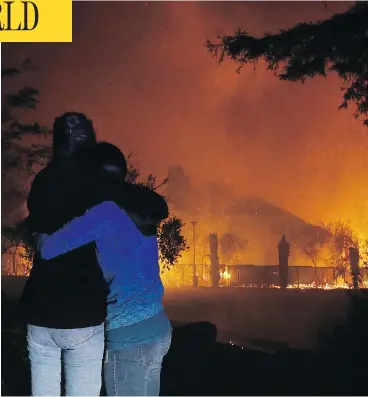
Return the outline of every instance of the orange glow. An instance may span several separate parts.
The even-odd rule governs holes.
[[[171,191],[167,194],[176,214],[185,221],[184,233],[192,249],[184,253],[179,263],[190,264],[193,260],[192,231],[191,220],[197,220],[196,258],[200,281],[207,284],[210,276],[199,271],[209,264],[208,234],[212,232],[220,234],[231,233],[249,242],[244,249],[235,250],[232,259],[227,259],[219,248],[220,263],[239,263],[272,264],[277,262],[277,245],[282,233],[272,233],[275,221],[262,221],[262,214],[229,220],[221,211],[251,194],[294,214],[309,223],[349,221],[356,234],[368,234],[368,163],[367,159],[368,141],[367,128],[352,116],[353,109],[337,110],[342,99],[341,82],[334,74],[297,84],[279,81],[260,62],[254,71],[253,65],[245,66],[239,75],[233,62],[227,61],[220,66],[208,53],[204,45],[206,39],[215,40],[218,34],[231,34],[239,27],[254,35],[290,28],[298,23],[323,19],[334,13],[347,10],[345,2],[330,4],[328,13],[321,2],[153,2],[147,7],[139,2],[111,2],[107,8],[102,2],[76,2],[73,6],[73,20],[75,24],[75,39],[70,45],[37,43],[17,45],[3,43],[3,52],[8,48],[7,61],[12,66],[30,55],[38,70],[27,74],[27,85],[33,85],[41,92],[39,109],[33,116],[42,124],[50,126],[55,116],[66,110],[74,109],[85,112],[94,122],[99,139],[117,144],[125,153],[135,150],[143,177],[153,172],[160,180],[166,176],[170,166],[181,166],[188,177],[188,183],[176,199]],[[310,260],[295,250],[290,260],[297,265],[311,265]],[[210,196],[210,184],[218,184],[219,194]],[[101,20],[106,21],[104,29],[97,32],[88,26],[99,26]],[[190,283],[190,268],[184,278]],[[323,255],[317,266],[324,266]],[[173,280],[180,280],[179,275],[172,275]],[[287,230],[286,237],[291,237],[292,231]],[[263,239],[256,239],[253,234],[261,235]]]
[[[303,283],[289,284],[287,289],[321,289],[325,290],[348,289],[352,289],[351,278],[348,276],[345,281],[343,277],[339,276],[334,282],[317,285],[315,283],[305,284]],[[188,273],[188,277],[183,280],[180,276],[181,271],[178,271],[178,268],[173,268],[170,270],[165,270],[161,276],[163,284],[167,287],[192,287],[192,274]],[[220,278],[219,287],[230,287],[231,274],[226,271],[220,274]],[[272,284],[268,286],[264,285],[259,286],[255,285],[243,285],[237,286],[234,288],[275,288],[279,290],[280,286]],[[361,280],[359,287],[364,289],[368,289],[368,276],[364,275]],[[210,280],[204,276],[199,278],[199,285],[210,287]]]

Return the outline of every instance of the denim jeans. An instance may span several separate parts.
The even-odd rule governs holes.
[[[118,350],[113,350],[107,349],[104,365],[104,377],[107,395],[110,396],[159,396],[160,388],[160,378],[162,362],[170,347],[172,334],[171,328],[168,332],[147,343],[137,344],[131,344]]]
[[[102,364],[104,349],[104,325],[91,327],[76,329],[55,329],[36,326],[28,324],[27,341],[31,370],[32,392],[32,396],[60,396],[61,390],[61,360],[63,360],[65,379],[65,396],[100,396],[102,380]]]

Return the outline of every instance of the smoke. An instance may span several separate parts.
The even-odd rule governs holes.
[[[237,75],[235,63],[228,61],[219,66],[205,48],[205,39],[216,40],[216,34],[233,33],[238,26],[253,34],[291,27],[298,22],[321,19],[346,8],[346,3],[330,3],[327,11],[321,3],[303,2],[188,2],[136,3],[114,2],[109,3],[88,2],[73,4],[73,44],[18,44],[10,55],[9,61],[31,56],[38,69],[32,77],[34,85],[41,90],[39,120],[50,125],[54,116],[66,110],[83,111],[93,119],[100,139],[114,142],[126,153],[134,149],[138,154],[142,173],[156,173],[160,179],[166,176],[170,166],[181,166],[190,181],[190,188],[181,190],[181,202],[195,202],[196,192],[210,191],[206,184],[227,185],[233,192],[223,199],[229,202],[233,196],[256,195],[289,211],[312,223],[320,221],[349,220],[358,232],[364,232],[367,228],[368,209],[368,192],[365,181],[368,169],[366,158],[367,137],[360,121],[352,119],[352,111],[337,110],[341,100],[340,81],[333,75],[308,81],[303,85],[278,81],[261,63],[254,70],[252,66],[246,67]],[[193,203],[201,207],[209,199]]]

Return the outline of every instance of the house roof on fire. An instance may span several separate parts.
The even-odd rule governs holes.
[[[238,200],[231,206],[224,209],[224,214],[231,218],[236,217],[252,218],[253,219],[258,218],[260,222],[268,222],[273,221],[274,226],[278,229],[294,230],[304,234],[314,234],[318,232],[328,233],[325,229],[319,226],[313,225],[301,218],[286,210],[256,196],[248,196]]]

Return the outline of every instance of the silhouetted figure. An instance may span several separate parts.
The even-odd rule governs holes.
[[[285,235],[283,235],[278,245],[279,261],[279,279],[280,287],[286,289],[288,285],[288,261],[290,253],[290,246],[286,239]]]
[[[358,248],[354,247],[350,247],[349,250],[349,255],[351,271],[353,282],[354,289],[358,289],[359,287],[359,279],[360,275],[359,264],[359,252]]]
[[[217,287],[220,280],[219,267],[218,246],[218,238],[216,233],[211,233],[209,236],[210,255],[211,269],[211,283],[213,287]]]
[[[61,381],[61,356],[63,356],[63,365],[66,387],[66,395],[97,395],[101,388],[101,372],[104,349],[104,321],[106,317],[106,302],[108,287],[96,256],[96,245],[93,240],[91,243],[79,248],[68,254],[48,261],[42,258],[37,251],[34,257],[32,269],[22,295],[22,308],[23,318],[27,326],[27,345],[31,367],[32,387],[32,395],[60,395]],[[37,174],[32,184],[27,203],[30,215],[27,221],[28,230],[33,236],[37,233],[51,233],[59,228],[73,216],[81,215],[85,210],[80,205],[85,193],[80,183],[85,180],[79,176],[80,167],[74,167],[74,158],[82,151],[96,146],[96,137],[92,123],[85,115],[78,113],[66,113],[55,120],[53,132],[53,156],[49,165]],[[64,169],[72,169],[68,176],[64,173]]]

